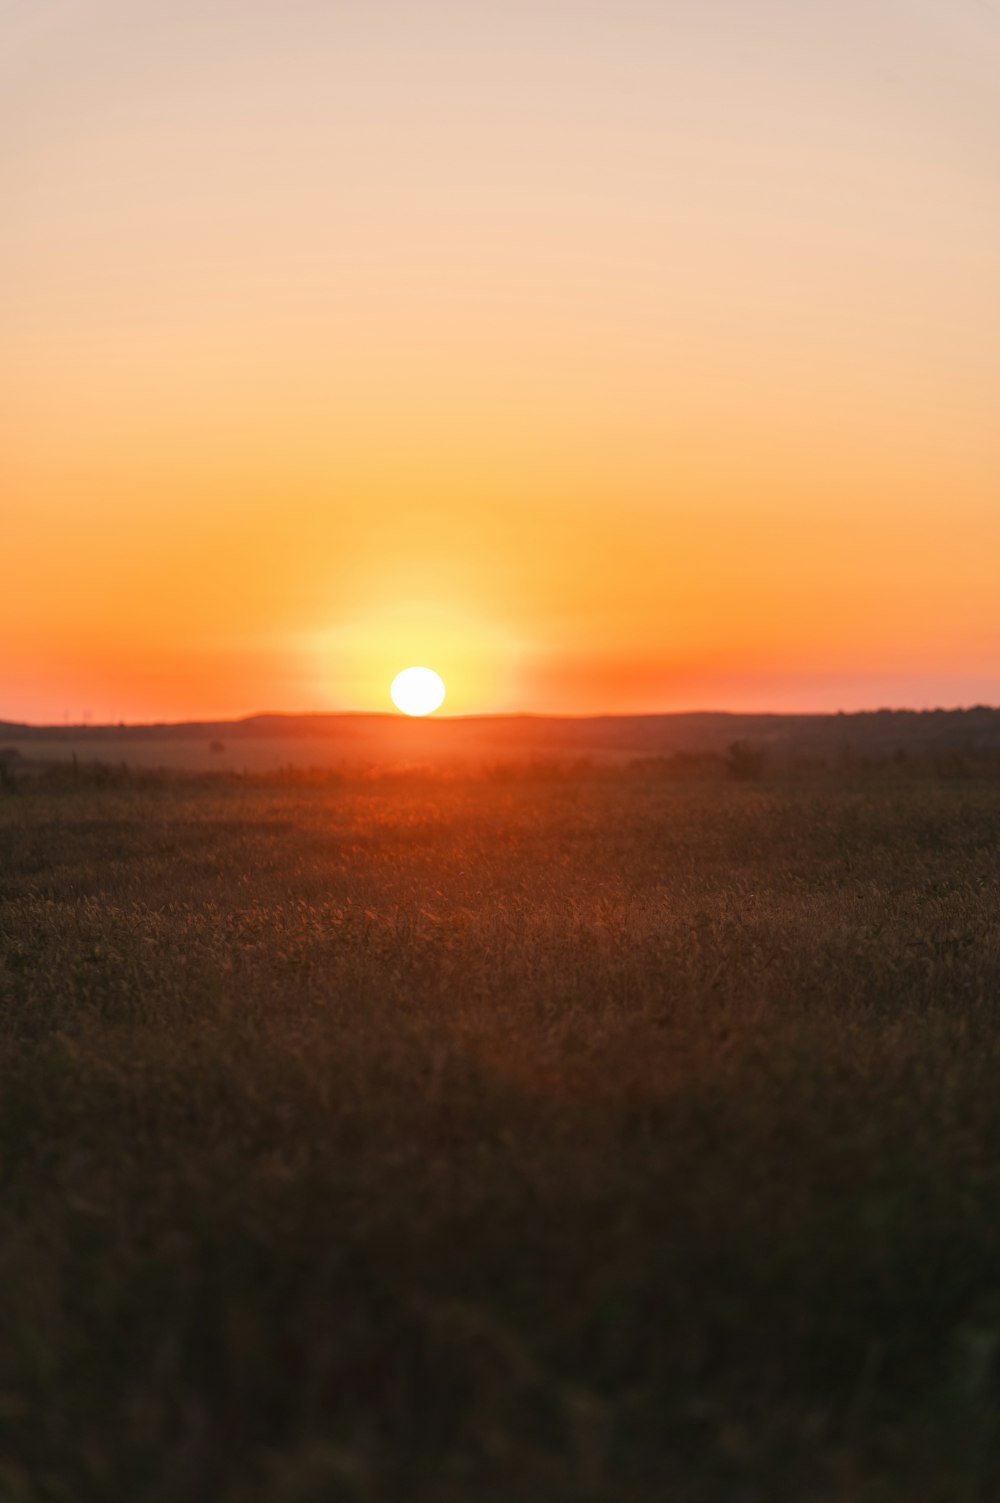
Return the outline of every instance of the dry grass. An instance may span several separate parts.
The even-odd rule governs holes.
[[[995,1409],[1000,1338],[1000,784],[706,785],[581,773],[572,777],[384,784],[168,780],[147,786],[31,786],[0,801],[0,1129],[4,1221],[0,1255],[0,1497],[7,1503],[320,1503],[330,1499],[569,1503],[578,1501],[987,1500],[1000,1495]]]

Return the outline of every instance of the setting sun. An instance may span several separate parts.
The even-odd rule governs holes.
[[[445,697],[445,685],[439,674],[425,667],[413,666],[401,671],[393,680],[390,690],[392,701],[403,713],[413,716],[424,716],[438,709]]]

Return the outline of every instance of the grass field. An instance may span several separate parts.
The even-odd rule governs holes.
[[[0,796],[0,1215],[0,1500],[19,1503],[320,1503],[338,1499],[505,1503],[656,1500],[740,1503],[953,1503],[1000,1498],[997,1416],[1000,1300],[1000,780],[697,782],[583,772],[498,779],[37,781]]]

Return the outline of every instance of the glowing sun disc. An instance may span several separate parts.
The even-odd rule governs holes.
[[[413,666],[403,670],[393,679],[390,690],[391,699],[399,710],[410,716],[421,716],[429,714],[438,708],[445,698],[445,685],[439,674],[427,667]]]

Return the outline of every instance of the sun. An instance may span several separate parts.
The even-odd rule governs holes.
[[[393,679],[390,690],[392,701],[400,711],[411,716],[424,716],[438,709],[445,697],[445,686],[443,680],[434,670],[418,665],[403,670]]]

